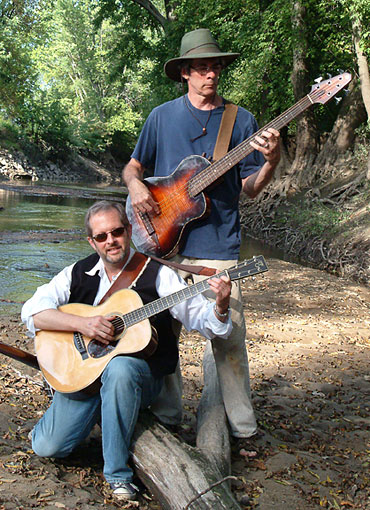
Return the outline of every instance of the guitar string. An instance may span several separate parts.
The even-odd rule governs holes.
[[[276,127],[280,128],[284,126],[292,120],[306,109],[313,104],[310,98],[320,97],[324,91],[321,89],[316,89],[305,96],[294,105],[272,121],[259,130],[246,140],[245,140],[231,151],[222,159],[208,166],[201,171],[201,175],[198,174],[193,177],[192,180],[187,182],[183,185],[178,187],[174,193],[171,193],[171,197],[166,197],[158,202],[162,214],[166,213],[167,207],[172,207],[173,204],[178,204],[179,198],[185,191],[188,191],[190,185],[194,188],[196,188],[202,180],[205,181],[204,174],[210,175],[211,172],[215,172],[218,166],[222,166],[221,161],[223,162],[228,159],[232,159],[236,156],[235,161],[230,163],[230,168],[233,166],[244,157],[255,149],[251,149],[250,152],[245,153],[244,149],[245,147],[265,130],[270,127]],[[306,102],[308,104],[302,110],[301,105]],[[217,177],[217,178],[227,171],[227,169]],[[161,217],[161,221],[163,222],[166,220]],[[288,121],[285,119],[291,115]],[[213,177],[210,182],[214,181]],[[284,122],[280,125],[280,121]],[[151,219],[155,220],[155,216]],[[171,221],[169,217],[167,221]]]
[[[214,170],[218,162],[217,162],[205,168],[201,176],[197,175],[192,178],[192,182],[187,182],[182,186],[178,187],[175,193],[171,194],[171,197],[167,197],[164,199],[158,202],[162,210],[162,214],[166,212],[166,208],[174,203],[178,203],[178,196],[182,194],[191,184],[193,188],[198,184],[200,180],[204,180],[204,174],[210,172],[210,166]],[[269,124],[254,134],[253,138],[269,127],[280,124],[277,122],[285,117],[284,124],[286,124],[286,117],[288,117],[288,114],[292,114],[294,110],[301,110],[297,107],[303,102],[307,102],[307,99],[309,99],[308,94],[292,107],[282,114]],[[229,153],[229,157],[222,158],[223,163],[226,159],[224,158],[231,159],[230,154],[234,155],[238,152],[242,152],[244,158],[246,154],[241,149],[251,141],[251,138],[243,142]],[[306,108],[310,106],[313,103],[310,101]],[[233,166],[231,163],[229,167]],[[312,92],[311,95],[315,95]],[[293,118],[297,115],[295,115],[291,118]]]
[[[208,289],[207,282],[212,276],[188,287],[186,287],[172,294],[168,295],[146,304],[139,308],[123,314],[123,317],[119,316],[112,320],[112,324],[123,322],[123,326],[129,327],[166,309],[203,292]],[[256,265],[256,258],[245,261],[238,264],[233,268],[222,271],[219,276],[225,275],[227,272],[230,276],[232,280],[238,278],[232,274],[236,271],[240,274],[241,268],[250,266],[251,264]],[[237,276],[241,278],[249,275]],[[126,325],[125,318],[128,319]]]
[[[173,203],[178,202],[177,196],[181,194],[188,188],[190,183],[188,182],[183,186],[178,187],[175,193],[175,198],[172,194],[168,199],[167,197],[159,202],[159,204],[164,213],[166,211],[166,207]],[[290,110],[292,111],[295,109],[297,109],[298,103],[289,110],[276,119],[253,135],[253,138],[259,134],[268,127],[270,127],[275,124],[280,120],[280,117],[287,117]],[[197,175],[192,178],[191,184],[193,188],[196,187],[200,180],[203,179],[204,181],[204,176],[199,177],[199,175]],[[249,139],[243,142],[232,151],[231,153],[241,152],[242,147],[241,146],[253,140]],[[218,166],[216,161],[214,164],[209,166],[204,169],[204,174],[208,169],[208,174],[209,172],[210,166],[212,166],[214,171],[215,167]],[[304,97],[303,100],[307,100],[307,97]],[[243,150],[243,157],[246,155]],[[228,159],[231,159],[230,155]],[[311,104],[309,102],[308,106]],[[224,161],[227,156],[225,156]],[[238,149],[238,151],[235,150]]]

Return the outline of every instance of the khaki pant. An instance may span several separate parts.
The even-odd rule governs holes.
[[[211,342],[223,400],[232,435],[236,437],[249,437],[255,433],[257,427],[251,400],[248,358],[245,342],[246,333],[240,284],[235,280],[232,284],[232,290],[230,304],[233,329],[230,337],[226,340],[216,337]],[[182,385],[180,368],[178,363],[176,372],[166,377],[164,386],[158,398],[151,407],[154,414],[164,423],[175,424],[181,422],[182,416]],[[222,270],[231,267],[237,263],[234,259],[226,261],[188,258],[177,256],[172,260],[189,265],[202,265]],[[196,283],[204,278],[203,276],[195,275],[181,271],[177,271],[185,280],[189,279]],[[214,300],[214,293],[211,291],[203,293],[207,298]],[[177,331],[180,333],[181,324]]]

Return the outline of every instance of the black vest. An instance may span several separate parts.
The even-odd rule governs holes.
[[[166,310],[149,319],[157,331],[158,335],[158,345],[156,351],[150,358],[146,360],[154,377],[161,377],[174,372],[178,361],[178,352],[177,341],[172,329],[172,318],[168,310]],[[86,272],[92,269],[98,261],[99,256],[95,253],[76,263],[72,270],[71,292],[69,300],[70,303],[83,303],[92,305],[98,290],[100,279],[98,271],[94,276],[87,275]],[[157,261],[151,260],[132,288],[138,293],[144,304],[159,298],[155,286],[155,281],[160,265]]]

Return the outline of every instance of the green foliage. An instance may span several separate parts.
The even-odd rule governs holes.
[[[0,116],[0,147],[8,149],[17,149],[19,145],[19,139],[21,135],[19,128],[12,122],[10,120]]]
[[[201,27],[209,27],[223,50],[240,52],[240,57],[222,73],[219,91],[222,95],[253,112],[261,126],[294,104],[292,84],[293,52],[297,44],[292,18],[293,3],[289,0],[236,0],[231,3],[227,0],[155,0],[144,3],[130,0],[3,0],[0,4],[0,109],[35,142],[47,151],[59,153],[68,149],[98,152],[108,149],[124,158],[128,157],[142,125],[152,108],[183,93],[181,86],[172,82],[164,75],[163,65],[166,60],[178,55],[181,38],[186,31]],[[337,74],[337,69],[344,69],[356,74],[357,66],[352,39],[354,27],[359,27],[363,51],[370,57],[370,3],[363,0],[300,0],[305,9],[305,57],[309,82],[328,73]],[[321,132],[329,132],[337,116],[339,107],[332,101],[322,108],[315,106],[316,121]],[[291,123],[288,130],[294,135],[295,124]]]
[[[100,25],[96,23],[97,9],[95,4],[89,0],[82,0],[78,2],[71,0],[56,0],[51,18],[49,22],[50,32],[48,39],[34,50],[34,58],[39,70],[41,88],[49,106],[59,104],[57,133],[64,141],[66,146],[96,152],[102,151],[111,146],[116,133],[121,132],[127,139],[137,134],[137,124],[140,116],[135,109],[135,104],[140,98],[140,94],[132,95],[130,83],[127,78],[132,72],[126,61],[124,66],[122,60],[116,58],[123,41],[119,31],[123,26],[114,27],[104,19]]]
[[[0,6],[0,108],[6,109],[9,115],[17,116],[19,111],[27,97],[31,96],[36,76],[35,70],[33,68],[29,50],[33,37],[32,32],[37,19],[37,9],[33,9],[32,3],[24,2],[26,1],[14,2],[4,0]]]
[[[313,203],[308,201],[302,201],[300,204],[292,203],[284,212],[280,211],[276,217],[276,222],[282,225],[300,229],[310,237],[318,236],[323,237],[330,236],[339,231],[342,222],[348,217],[348,213],[342,210],[331,208],[317,202]]]

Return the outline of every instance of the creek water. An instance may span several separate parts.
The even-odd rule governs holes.
[[[0,315],[20,312],[22,303],[31,296],[37,287],[47,282],[64,267],[91,253],[91,248],[83,236],[84,229],[83,225],[85,212],[100,194],[107,194],[107,188],[88,188],[94,191],[94,198],[81,198],[80,193],[75,196],[44,195],[30,194],[21,191],[0,190]],[[254,255],[262,254],[267,257],[287,259],[283,252],[267,246],[260,242],[250,238],[243,238],[241,258],[250,258]],[[110,188],[108,193],[122,197],[122,188]],[[80,234],[80,240],[73,234]],[[61,232],[60,236],[53,234]]]

